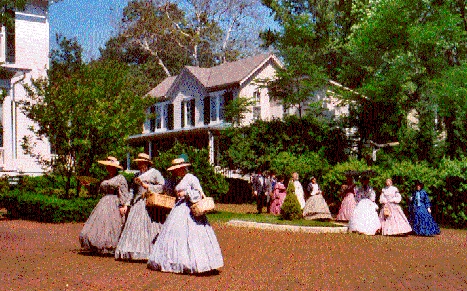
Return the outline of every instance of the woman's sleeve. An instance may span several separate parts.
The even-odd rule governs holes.
[[[131,193],[128,188],[128,184],[126,180],[123,176],[120,176],[120,178],[118,181],[118,193],[120,205],[125,205],[129,206],[132,198],[131,195]]]
[[[176,192],[183,191],[185,191],[188,199],[193,203],[195,203],[201,200],[203,191],[199,182],[198,178],[191,174],[186,174],[183,178],[177,185],[175,188]]]
[[[385,190],[383,189],[380,195],[379,199],[379,203],[382,204],[386,204],[388,202],[385,196]]]
[[[147,182],[149,185],[149,190],[154,192],[157,193],[163,193],[165,181],[162,175],[158,170],[152,169],[150,177]]]
[[[188,191],[187,192],[188,197],[191,202],[194,203],[195,203],[202,199],[203,191],[198,178],[193,175],[190,175],[190,186]]]
[[[391,202],[396,203],[400,203],[402,199],[402,197],[398,189],[396,187],[395,190],[394,197]]]
[[[424,189],[422,192],[421,190],[422,196],[423,196],[421,200],[422,200],[426,208],[431,208],[431,204],[430,199],[426,191]]]
[[[111,193],[114,189],[116,189],[115,185],[110,181],[113,179],[109,179],[101,182],[99,188],[100,193],[105,194],[103,195]]]

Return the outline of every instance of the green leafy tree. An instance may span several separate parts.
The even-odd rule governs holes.
[[[447,152],[448,156],[455,158],[459,158],[463,156],[467,153],[467,88],[466,84],[467,76],[467,62],[444,71],[439,78],[433,79],[429,85],[430,91],[436,98],[437,110],[438,117],[443,123],[446,134]]]
[[[311,115],[309,115],[304,118],[300,119],[294,116],[290,116],[282,120],[263,121],[259,120],[248,126],[237,128],[230,128],[224,131],[222,137],[220,144],[224,147],[221,151],[221,158],[224,166],[234,169],[240,169],[244,172],[254,172],[257,168],[270,169],[274,160],[275,170],[285,170],[287,167],[276,158],[283,152],[288,152],[284,155],[294,157],[286,160],[291,161],[298,158],[305,163],[305,160],[314,155],[308,152],[318,153],[319,158],[313,160],[312,165],[314,165],[314,161],[321,159],[322,161],[321,165],[325,168],[326,160],[333,164],[344,160],[348,157],[345,151],[347,144],[343,132],[337,128],[332,126],[332,123],[326,123]]]
[[[242,121],[245,118],[246,114],[251,112],[251,107],[256,103],[249,98],[239,97],[234,99],[227,103],[224,109],[224,117],[226,121],[232,123],[232,125],[240,125]]]
[[[0,3],[0,24],[4,25],[8,28],[14,26],[14,11],[19,10],[23,10],[27,4],[28,0],[1,0]]]
[[[379,142],[392,141],[406,137],[414,137],[409,132],[414,129],[407,126],[407,115],[414,110],[418,113],[419,123],[415,140],[416,145],[411,158],[432,160],[438,135],[433,121],[438,109],[438,98],[429,90],[431,81],[442,76],[444,71],[460,65],[465,59],[466,32],[463,18],[459,15],[466,7],[458,2],[440,1],[413,1],[403,0],[391,1],[385,0],[372,3],[363,15],[361,22],[355,26],[345,46],[347,52],[340,76],[341,80],[366,97],[359,101],[354,112],[352,124],[358,127],[362,143],[369,139]],[[400,143],[409,144],[415,141],[402,141]],[[449,118],[444,121],[450,127]],[[459,121],[462,114],[459,110]]]
[[[317,91],[323,89],[328,83],[328,79],[336,79],[344,56],[342,47],[350,31],[352,25],[358,21],[360,8],[363,1],[311,0],[288,1],[270,0],[263,0],[264,4],[271,9],[277,23],[281,26],[281,30],[263,32],[262,36],[265,46],[273,46],[277,49],[284,60],[285,68],[278,71],[278,78],[269,85],[272,96],[276,99],[281,100],[286,107],[294,106],[298,108],[300,116],[302,115],[302,108]]]
[[[48,139],[56,155],[52,161],[34,153],[34,139],[31,135],[23,140],[23,149],[36,156],[46,166],[66,176],[68,180],[66,188],[67,194],[69,189],[72,176],[77,175],[89,176],[94,172],[93,167],[97,159],[110,155],[121,157],[129,150],[125,140],[129,135],[138,133],[145,118],[144,110],[147,106],[148,101],[134,94],[130,89],[132,85],[126,65],[111,61],[82,64],[80,56],[80,47],[75,40],[69,41],[63,37],[61,50],[54,52],[52,56],[52,65],[49,73],[50,79],[42,78],[32,80],[32,86],[26,86],[29,97],[22,105],[23,110],[28,118],[34,121],[36,125],[32,129],[36,137]]]

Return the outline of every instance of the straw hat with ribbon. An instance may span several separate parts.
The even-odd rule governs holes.
[[[123,167],[121,167],[119,161],[114,157],[110,156],[105,160],[99,160],[98,163],[107,166],[111,166],[119,169],[123,169]]]
[[[152,162],[149,155],[145,153],[139,153],[136,159],[134,159],[134,161],[139,162],[146,162],[150,164],[152,164]]]
[[[180,168],[186,167],[191,165],[190,163],[186,162],[184,158],[177,158],[173,160],[172,161],[172,166],[167,169],[169,171],[171,171]]]

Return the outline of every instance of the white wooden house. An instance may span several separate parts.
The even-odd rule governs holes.
[[[177,140],[201,147],[208,147],[210,151],[210,160],[211,164],[217,164],[218,141],[216,137],[220,130],[229,125],[224,119],[223,110],[226,103],[235,98],[244,97],[256,101],[244,118],[240,125],[245,126],[258,119],[264,120],[281,119],[286,115],[299,114],[296,107],[285,110],[281,103],[271,99],[268,93],[268,89],[261,86],[257,80],[275,80],[277,69],[283,66],[274,54],[262,54],[209,68],[186,66],[179,75],[168,77],[146,95],[150,98],[154,98],[155,102],[147,111],[148,115],[156,118],[148,118],[144,124],[142,133],[129,137],[129,143],[138,146],[144,146],[151,156],[156,148],[167,148]],[[332,91],[323,90],[310,97],[310,102],[321,102],[325,110],[324,114],[330,118],[349,114],[348,105],[342,104]],[[330,87],[341,85],[330,80]],[[305,111],[308,104],[303,104]]]
[[[49,1],[32,0],[28,2],[24,11],[10,11],[15,23],[14,28],[8,29],[3,25],[0,30],[0,88],[3,93],[0,103],[0,175],[10,175],[27,174],[34,175],[41,174],[43,170],[33,157],[25,154],[21,146],[24,136],[33,136],[29,128],[34,124],[22,113],[19,102],[27,97],[23,84],[29,83],[31,79],[46,75],[49,63],[49,30],[48,9]],[[35,144],[34,151],[45,157],[50,156],[50,144],[46,141],[34,140]]]
[[[158,147],[172,144],[176,139],[186,141],[190,144],[210,148],[210,160],[211,164],[216,164],[216,150],[218,146],[216,136],[222,128],[228,125],[224,118],[224,107],[227,102],[239,97],[251,98],[255,103],[242,121],[242,125],[247,125],[257,119],[268,120],[275,118],[282,118],[284,113],[282,105],[270,99],[267,89],[260,86],[255,80],[274,79],[276,71],[282,65],[274,54],[262,54],[232,62],[226,63],[210,68],[204,68],[189,66],[184,67],[179,75],[167,78],[148,93],[149,97],[158,101],[148,109],[148,113],[156,117],[146,121],[141,134],[130,136],[129,143],[136,145],[143,145],[150,154]]]

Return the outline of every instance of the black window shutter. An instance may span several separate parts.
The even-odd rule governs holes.
[[[183,128],[185,124],[185,102],[181,102],[181,127]]]
[[[156,119],[155,112],[155,105],[154,105],[150,107],[150,112],[149,116],[150,122],[150,132],[154,132],[155,130],[156,125],[155,124],[155,120],[156,122],[155,117]]]
[[[194,126],[195,124],[195,99],[191,99],[189,104],[190,108],[191,120],[191,124],[189,125]]]
[[[209,124],[210,122],[210,97],[208,96],[204,98],[204,124]]]
[[[16,56],[15,47],[15,25],[13,24],[6,27],[6,54],[5,52],[6,61],[10,63],[15,63],[15,54]],[[7,9],[5,13],[9,15],[12,19],[14,23],[15,20],[15,13],[13,10]]]
[[[167,116],[168,123],[167,128],[170,130],[174,129],[174,104],[169,104],[167,114],[168,112],[168,118]]]
[[[230,103],[233,99],[233,92],[231,91],[227,91],[226,93],[225,91],[224,97],[224,101],[225,101],[224,105],[226,105]]]

